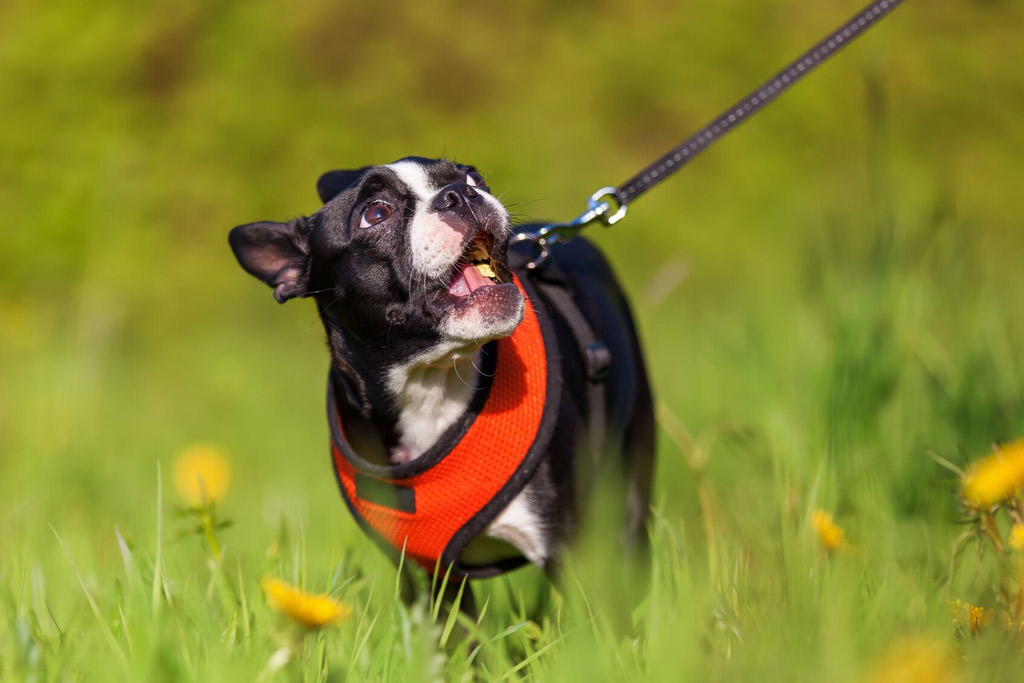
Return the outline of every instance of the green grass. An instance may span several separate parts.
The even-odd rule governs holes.
[[[477,164],[523,216],[574,216],[588,191],[631,174],[858,8],[844,2],[633,3],[629,11],[586,3],[526,2],[462,11],[449,1],[383,9],[315,0],[287,9],[271,3],[58,3],[0,2],[0,544],[0,680],[255,680],[284,646],[296,655],[267,680],[706,680],[859,681],[896,638],[918,634],[942,643],[963,680],[1018,681],[1024,644],[996,624],[974,637],[952,622],[948,599],[1000,609],[1016,591],[1012,556],[973,542],[954,557],[963,519],[953,475],[938,460],[962,464],[1024,434],[1024,324],[1019,160],[1024,149],[1020,2],[909,2],[869,36],[636,206],[624,223],[591,236],[609,254],[634,302],[661,407],[650,590],[626,586],[618,550],[594,532],[584,538],[561,587],[550,593],[534,569],[476,584],[482,622],[453,628],[424,601],[407,608],[396,598],[396,571],[349,519],[331,474],[322,402],[327,358],[313,309],[304,301],[281,307],[234,263],[224,238],[232,225],[314,211],[314,178],[326,168],[446,152]],[[218,513],[234,525],[217,533],[225,553],[217,562],[181,506],[168,474],[176,454],[195,443],[214,443],[229,455],[235,477]],[[348,621],[302,638],[267,607],[258,582],[270,574],[353,605]],[[854,549],[831,557],[822,552],[809,522],[817,507],[833,513]]]

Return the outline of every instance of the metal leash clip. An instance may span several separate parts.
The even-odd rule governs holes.
[[[621,202],[615,187],[603,187],[595,192],[588,198],[586,211],[568,222],[544,224],[535,230],[515,233],[509,243],[532,242],[537,245],[538,255],[524,266],[527,270],[533,270],[540,266],[550,255],[549,246],[566,242],[576,236],[588,225],[598,221],[607,227],[615,224],[626,215],[627,205]]]

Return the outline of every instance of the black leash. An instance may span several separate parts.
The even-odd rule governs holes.
[[[608,227],[625,217],[628,205],[642,194],[685,166],[709,146],[741,124],[859,36],[903,2],[905,0],[875,0],[863,10],[712,121],[659,159],[619,186],[601,188],[588,198],[588,210],[570,222],[547,224],[533,231],[516,233],[513,242],[531,241],[537,245],[540,254],[526,266],[533,270],[549,256],[548,246],[571,239],[590,223],[599,221]]]

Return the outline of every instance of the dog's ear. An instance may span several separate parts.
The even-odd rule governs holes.
[[[274,297],[280,304],[291,298],[307,296],[309,267],[307,223],[305,217],[285,223],[271,222],[261,222],[242,225],[235,228],[229,233],[229,243],[238,261],[244,270],[274,288]]]
[[[371,167],[363,167],[363,168],[352,170],[334,170],[324,173],[317,182],[317,191],[321,201],[325,204],[342,192],[356,183],[365,173]]]

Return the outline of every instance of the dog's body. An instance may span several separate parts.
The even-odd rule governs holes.
[[[526,486],[462,553],[459,561],[468,566],[483,566],[517,555],[548,569],[573,536],[579,511],[599,463],[576,455],[590,449],[588,428],[600,427],[601,456],[617,454],[629,496],[627,538],[643,543],[653,465],[654,433],[652,402],[641,351],[627,303],[602,255],[582,238],[554,248],[551,261],[537,276],[517,267],[527,256],[508,246],[511,227],[506,209],[494,198],[475,169],[448,161],[407,158],[389,165],[324,174],[317,186],[325,206],[309,217],[285,223],[254,223],[232,230],[230,243],[242,267],[274,288],[275,299],[314,296],[325,328],[332,360],[332,383],[349,442],[367,461],[396,466],[418,459],[467,411],[481,378],[480,349],[485,342],[510,335],[522,319],[525,305],[544,306],[543,300],[526,301],[511,276],[541,278],[540,287],[560,286],[589,329],[611,355],[606,378],[590,374],[572,321],[555,311],[551,314],[559,354],[562,384],[555,427],[543,457]],[[604,398],[595,409],[589,388],[594,381],[603,382]]]

